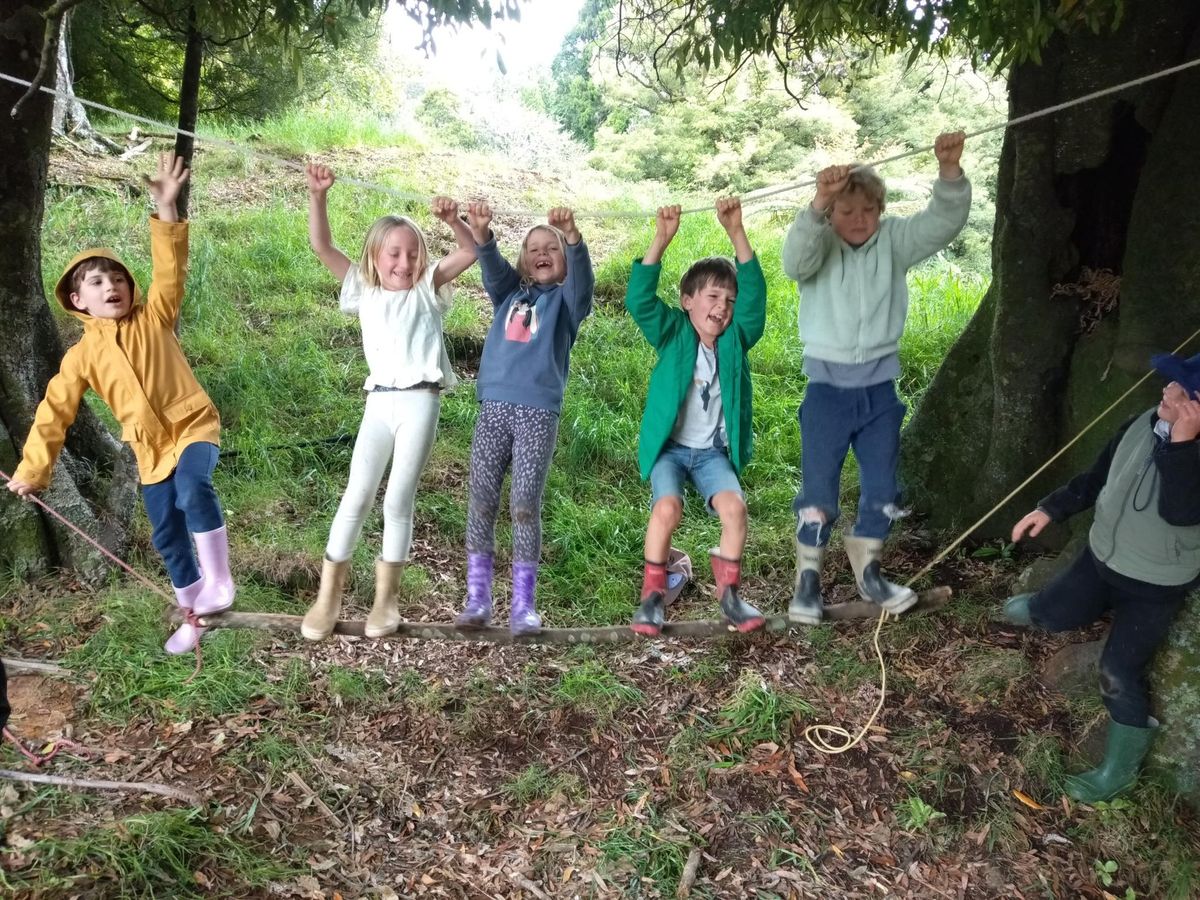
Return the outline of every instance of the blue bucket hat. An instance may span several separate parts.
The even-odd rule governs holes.
[[[1157,372],[1169,381],[1176,382],[1193,396],[1200,391],[1200,353],[1186,359],[1176,354],[1164,353],[1155,355],[1151,359],[1151,365]]]

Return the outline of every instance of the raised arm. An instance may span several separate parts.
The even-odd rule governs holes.
[[[434,216],[449,226],[455,235],[457,248],[437,263],[437,267],[434,274],[434,288],[439,288],[455,279],[473,264],[477,257],[476,246],[472,231],[459,215],[459,203],[445,196],[438,196],[433,199],[431,207]]]
[[[928,207],[912,216],[894,222],[893,241],[896,255],[904,266],[912,266],[946,247],[959,233],[967,222],[971,200],[971,184],[965,177],[960,162],[965,135],[960,131],[939,135],[935,142],[934,152],[939,166],[939,179],[935,182]]]
[[[747,263],[753,258],[754,254],[744,229],[740,199],[734,196],[717,199],[716,204],[717,218],[729,237],[734,247],[736,258],[739,263]]]
[[[677,205],[660,207],[657,211],[654,236],[641,261],[645,265],[654,265],[659,264],[666,249],[677,233],[680,226],[681,207]]]
[[[656,348],[662,345],[669,333],[673,318],[672,309],[658,297],[656,292],[661,270],[661,260],[663,253],[679,229],[681,208],[677,205],[658,208],[655,233],[650,245],[642,259],[635,261],[627,289],[626,306],[632,317],[650,344]]]
[[[741,203],[737,196],[717,199],[716,206],[718,220],[731,240],[736,254],[738,294],[734,307],[732,323],[741,333],[744,344],[748,348],[754,345],[761,337],[765,328],[766,306],[766,286],[764,276],[747,237],[743,224]]]
[[[593,305],[595,278],[589,252],[575,221],[573,210],[567,207],[557,207],[550,210],[547,217],[548,223],[562,232],[567,243],[564,253],[567,261],[567,273],[564,283],[563,296],[571,312],[573,322],[577,326],[590,314]]]
[[[171,153],[160,153],[158,171],[154,178],[145,177],[144,181],[156,207],[158,219],[163,222],[174,223],[179,221],[176,205],[176,201],[184,184],[188,181],[190,170],[186,168],[183,159]]]
[[[827,167],[819,172],[816,181],[816,194],[811,204],[799,211],[785,238],[782,253],[782,263],[785,274],[794,281],[801,281],[814,275],[820,268],[833,245],[834,235],[828,220],[828,212],[834,200],[847,183],[851,169],[847,164]]]
[[[321,262],[339,281],[343,281],[351,265],[350,259],[332,243],[327,210],[327,193],[335,181],[334,171],[327,166],[310,163],[304,168],[309,192],[309,208],[308,221],[310,246]]]
[[[153,178],[145,177],[145,184],[156,206],[156,213],[150,222],[152,269],[152,278],[147,293],[147,309],[167,324],[174,325],[178,317],[184,295],[188,257],[188,224],[177,219],[176,200],[189,176],[189,171],[184,165],[182,158],[170,153],[162,153],[159,158],[158,171]]]
[[[517,272],[507,260],[500,254],[491,231],[492,211],[488,203],[480,201],[471,203],[468,208],[468,222],[482,271],[484,286],[495,309],[520,287],[520,278]]]

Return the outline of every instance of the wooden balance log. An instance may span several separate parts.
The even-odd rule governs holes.
[[[401,622],[396,631],[378,640],[406,639],[485,642],[503,644],[608,644],[660,639],[713,639],[750,638],[759,633],[784,634],[790,631],[802,633],[807,626],[792,623],[784,616],[768,617],[764,628],[743,635],[721,620],[699,620],[667,622],[659,638],[647,638],[632,632],[627,624],[588,627],[544,628],[534,634],[514,637],[505,624],[480,628],[463,628],[451,623]],[[211,628],[244,628],[261,630],[299,632],[302,618],[298,615],[230,611],[199,618],[201,626]],[[860,600],[826,606],[823,613],[825,621],[840,622],[878,618],[882,610],[877,604]],[[952,590],[946,585],[920,592],[917,604],[903,615],[933,612],[946,606],[952,597]],[[338,620],[333,634],[364,636],[365,620]],[[170,620],[178,624],[182,619],[177,609],[170,614]]]

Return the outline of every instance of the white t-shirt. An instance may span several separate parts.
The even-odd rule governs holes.
[[[433,281],[436,264],[430,264],[419,282],[409,290],[391,291],[365,285],[357,265],[351,265],[343,282],[339,301],[341,312],[358,315],[361,323],[363,349],[370,370],[363,389],[368,391],[377,386],[403,388],[423,382],[434,382],[447,390],[458,383],[445,348],[443,332],[443,315],[451,306],[453,295],[450,283],[434,291]]]
[[[677,416],[670,439],[680,445],[694,449],[724,449],[727,445],[716,353],[701,342],[698,347],[693,377]]]

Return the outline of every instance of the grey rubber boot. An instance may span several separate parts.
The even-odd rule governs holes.
[[[1031,619],[1030,604],[1035,594],[1031,593],[1024,593],[1010,597],[1005,601],[1002,614],[1005,621],[1011,624],[1028,627],[1035,625]]]

